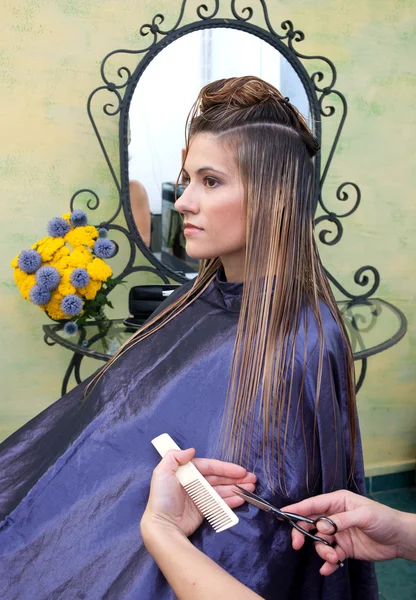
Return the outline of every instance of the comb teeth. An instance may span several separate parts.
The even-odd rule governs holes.
[[[199,510],[212,526],[216,532],[224,531],[238,523],[238,518],[214,489],[197,469],[192,462],[190,462],[179,467],[176,472],[176,476],[191,498]],[[152,440],[152,443],[162,457],[171,449],[180,449],[168,434],[165,433]]]
[[[225,508],[221,505],[224,501],[219,497],[221,504],[200,481],[197,479],[183,486],[197,507],[212,526],[216,532],[222,531],[234,525],[236,520],[231,517],[235,517],[233,512],[230,516],[225,509],[231,510],[225,504]]]

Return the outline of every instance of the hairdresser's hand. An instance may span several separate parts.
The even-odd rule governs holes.
[[[320,557],[326,561],[320,570],[322,575],[330,575],[338,568],[337,561],[343,561],[347,558],[375,561],[389,560],[398,557],[403,557],[416,560],[416,515],[400,512],[361,496],[345,490],[335,492],[310,498],[296,504],[286,507],[282,510],[294,512],[313,518],[321,515],[330,517],[338,527],[338,533],[333,537],[322,536],[331,541],[335,540],[336,544],[335,548],[330,548],[324,544],[316,543],[315,548]],[[304,545],[305,536],[293,528],[292,533],[292,544],[294,549],[298,550]],[[325,534],[330,526],[323,521],[316,526],[321,534]]]
[[[175,474],[179,466],[188,463],[193,457],[196,451],[192,448],[185,450],[171,450],[164,457],[154,471],[151,482],[149,500],[141,521],[141,529],[144,542],[156,532],[166,527],[179,529],[184,535],[189,536],[199,527],[203,519],[195,505],[180,483]],[[241,485],[250,491],[254,491],[256,478],[254,474],[248,472],[242,467],[234,464],[211,459],[193,459],[194,464],[225,501],[232,510],[245,502],[233,493],[234,484]]]

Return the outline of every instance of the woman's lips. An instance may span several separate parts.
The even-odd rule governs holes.
[[[187,236],[192,236],[197,234],[202,231],[202,229],[197,227],[197,226],[187,223],[186,223],[184,227],[184,235]]]

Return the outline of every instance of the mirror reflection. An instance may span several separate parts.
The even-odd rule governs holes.
[[[174,208],[176,181],[181,168],[183,151],[185,143],[185,124],[187,116],[201,88],[209,82],[222,78],[246,75],[256,75],[271,83],[287,96],[311,124],[309,103],[301,81],[290,63],[271,45],[251,34],[232,29],[214,28],[190,33],[171,44],[154,58],[141,77],[134,92],[129,113],[129,184],[131,208],[139,232],[143,240],[166,266],[191,278],[196,274],[198,263],[186,254],[180,214]],[[177,194],[181,194],[183,187],[179,184]]]

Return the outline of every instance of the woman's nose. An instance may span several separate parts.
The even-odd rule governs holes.
[[[178,212],[183,213],[189,212],[195,214],[199,213],[199,206],[197,201],[193,195],[194,194],[190,193],[189,185],[184,191],[180,197],[176,200],[175,204],[175,208]]]

